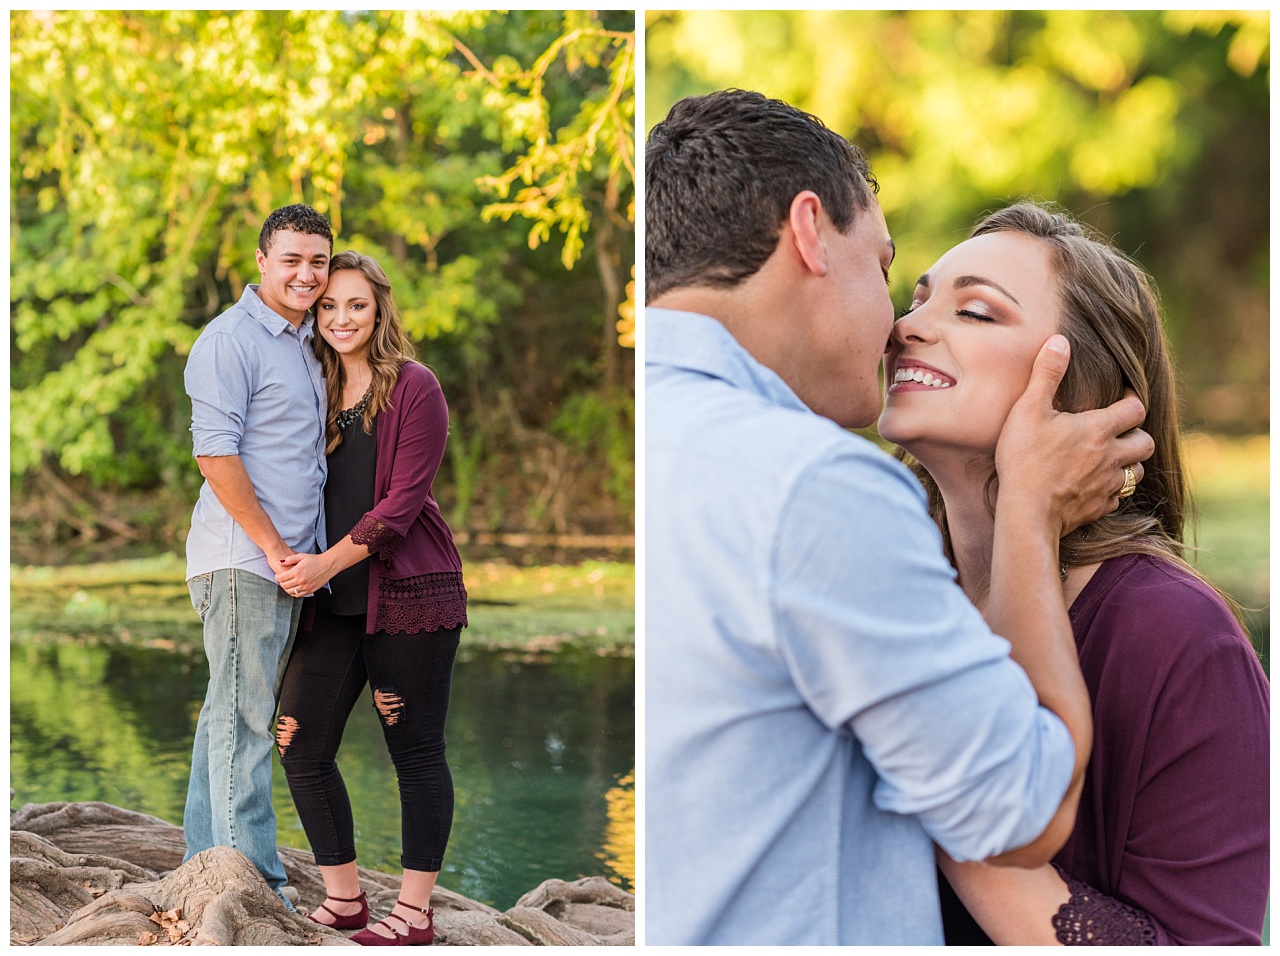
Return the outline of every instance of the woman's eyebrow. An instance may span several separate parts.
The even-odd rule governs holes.
[[[1015,304],[1020,306],[1020,302],[1007,290],[989,278],[971,275],[958,276],[954,281],[954,285],[957,289],[980,285],[986,286],[994,289],[1009,299]]]
[[[959,289],[979,285],[987,286],[1001,293],[1017,305],[1021,305],[1018,299],[1003,287],[989,278],[971,275],[957,277],[954,281],[954,286]],[[928,288],[930,284],[930,275],[926,273],[917,278],[916,287]]]

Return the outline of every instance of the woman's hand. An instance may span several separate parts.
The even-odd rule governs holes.
[[[338,569],[334,568],[328,552],[319,555],[296,553],[281,559],[282,570],[276,574],[276,579],[282,588],[295,597],[304,597],[313,594],[326,584]]]
[[[349,534],[322,554],[293,554],[281,559],[282,570],[275,575],[280,586],[293,596],[304,597],[314,593],[326,584],[337,573],[369,557],[367,546],[354,544]]]

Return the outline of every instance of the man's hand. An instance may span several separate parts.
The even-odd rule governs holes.
[[[1068,365],[1071,350],[1065,337],[1056,334],[1047,341],[1036,358],[1028,386],[1011,411],[1002,430],[996,452],[996,466],[1000,482],[1000,496],[1024,496],[1046,507],[1048,521],[1060,528],[1059,537],[1116,509],[1125,479],[1124,467],[1131,466],[1139,482],[1144,474],[1141,463],[1154,453],[1154,441],[1139,427],[1145,418],[1145,408],[1131,389],[1121,400],[1106,408],[1074,414],[1054,411],[1052,401]]]
[[[278,580],[283,573],[290,567],[291,559],[298,557],[300,555],[290,549],[285,550],[277,553],[267,553],[266,555],[270,568]]]

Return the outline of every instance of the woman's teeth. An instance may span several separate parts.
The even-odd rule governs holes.
[[[949,388],[951,383],[941,378],[936,377],[931,373],[915,366],[914,368],[900,368],[895,372],[894,383],[914,382],[935,388]]]

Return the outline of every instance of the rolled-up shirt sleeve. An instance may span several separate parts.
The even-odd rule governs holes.
[[[932,838],[957,860],[980,860],[1029,843],[1040,834],[1061,802],[1070,778],[1075,752],[1067,729],[1055,715],[1040,707],[1028,677],[1010,658],[1008,641],[993,635],[957,584],[943,553],[940,535],[924,509],[923,493],[914,478],[890,457],[836,453],[812,465],[797,481],[778,527],[773,559],[773,608],[781,649],[804,700],[823,724],[852,733],[877,774],[873,800],[883,810],[916,817]]]
[[[184,371],[185,389],[192,403],[193,456],[227,456],[239,454],[252,392],[252,359],[231,335],[221,334],[202,337],[193,348]]]

